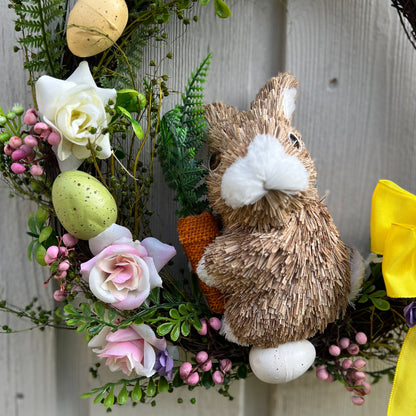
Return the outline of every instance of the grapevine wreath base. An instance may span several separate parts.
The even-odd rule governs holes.
[[[50,326],[73,329],[86,335],[89,347],[120,379],[95,388],[84,395],[107,407],[154,400],[156,395],[184,386],[214,388],[228,398],[231,381],[246,378],[250,371],[267,383],[289,382],[314,366],[318,379],[328,382],[339,380],[352,394],[352,402],[360,406],[371,391],[370,380],[377,381],[384,375],[392,377],[404,335],[408,332],[403,351],[403,365],[399,364],[391,407],[399,415],[406,368],[413,345],[413,326],[416,320],[413,288],[396,284],[397,278],[409,275],[409,262],[397,241],[413,237],[409,228],[415,197],[388,181],[381,181],[374,194],[372,225],[373,254],[365,264],[357,252],[344,244],[315,186],[316,170],[300,134],[290,125],[299,83],[289,72],[270,79],[255,97],[248,111],[240,111],[223,103],[203,104],[203,88],[211,58],[210,53],[191,75],[179,105],[163,114],[161,101],[170,94],[167,75],[160,74],[160,63],[150,62],[151,75],[136,79],[142,71],[142,53],[149,41],[166,42],[163,24],[175,17],[190,25],[193,1],[148,2],[78,0],[71,11],[63,8],[60,0],[11,0],[9,4],[16,14],[16,26],[33,97],[33,108],[25,110],[17,104],[8,111],[0,110],[1,142],[0,170],[12,193],[37,202],[38,210],[28,219],[29,256],[51,271],[45,285],[55,285],[56,311],[45,310],[35,301],[21,309],[2,299],[0,309],[31,321],[41,329]],[[178,204],[178,232],[181,248],[168,245],[151,236],[149,202],[156,158]],[[182,275],[171,268],[178,250],[183,250],[190,261],[190,270]],[[224,19],[232,13],[223,0],[213,0],[216,14]],[[364,372],[367,359],[380,359],[386,367],[378,372]],[[397,218],[395,208],[382,202],[396,198],[400,207],[407,200],[403,217]],[[14,332],[5,324],[4,332]],[[201,156],[208,147],[209,157]]]

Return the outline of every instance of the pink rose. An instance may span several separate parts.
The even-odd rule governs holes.
[[[150,377],[156,372],[154,368],[156,360],[156,354],[155,349],[163,352],[166,348],[166,343],[165,339],[157,339],[153,331],[148,325],[143,324],[141,325],[132,325],[125,329],[119,329],[115,332],[111,332],[111,328],[106,327],[89,342],[88,346],[94,348],[93,351],[103,358],[107,358],[106,364],[111,371],[116,371],[121,370],[124,374],[129,375],[134,371],[140,376]]]
[[[158,273],[161,269],[176,253],[174,247],[167,245],[152,237],[145,239],[141,242],[132,240],[132,235],[127,228],[114,224],[97,236],[89,240],[90,251],[96,256],[81,265],[81,272],[83,276],[89,283],[90,290],[99,299],[121,310],[129,310],[137,308],[144,302],[153,288],[162,285],[162,281]]]

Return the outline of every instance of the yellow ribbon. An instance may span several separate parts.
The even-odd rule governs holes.
[[[394,297],[411,298],[416,297],[416,196],[406,191],[391,181],[380,180],[375,189],[372,200],[371,223],[371,249],[374,253],[383,255],[382,270],[388,297]],[[416,371],[416,326],[409,330],[401,350],[396,370],[387,416],[410,416],[416,414],[416,395],[413,382]]]

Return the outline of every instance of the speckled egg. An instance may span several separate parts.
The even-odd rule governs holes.
[[[80,239],[87,240],[96,236],[107,228],[112,224],[116,222],[117,216],[117,208],[115,200],[105,186],[94,177],[84,172],[75,170],[72,170],[61,173],[55,180],[52,188],[52,201],[57,217],[65,229],[70,233]]]
[[[297,378],[307,371],[313,363],[316,356],[316,352],[314,346],[307,340],[295,342],[289,342],[281,345],[276,348],[268,348],[264,349],[255,347],[252,348],[249,356],[250,366],[257,378],[266,383],[274,384],[285,383],[293,380]]]

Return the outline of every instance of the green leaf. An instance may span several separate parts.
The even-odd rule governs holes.
[[[180,333],[180,323],[178,322],[173,328],[170,334],[170,337],[172,341],[177,341],[179,339]]]
[[[200,331],[202,328],[202,324],[199,318],[200,317],[195,316],[193,317],[193,321],[192,323],[194,328],[198,331]]]
[[[88,326],[88,324],[89,323],[85,322],[83,323],[77,327],[76,331],[79,333],[80,333],[86,330]]]
[[[89,317],[91,317],[91,311],[90,306],[89,304],[84,302],[80,304],[80,309],[83,315]]]
[[[149,397],[153,397],[155,396],[157,391],[156,388],[155,384],[153,380],[154,379],[149,379],[148,385],[146,391],[146,395]]]
[[[228,6],[224,1],[220,0],[214,0],[214,5],[217,16],[218,16],[221,18],[227,18],[231,16],[231,12]]]
[[[112,387],[109,393],[105,399],[103,405],[107,408],[111,407],[114,403],[114,387]]]
[[[166,378],[162,376],[159,378],[158,385],[158,390],[160,393],[165,392],[169,390],[169,384]]]
[[[247,378],[248,372],[246,365],[243,364],[238,368],[237,373],[237,377],[241,379],[243,379]]]
[[[31,213],[28,218],[28,226],[31,232],[38,236],[38,231],[36,225],[36,221],[34,215]]]
[[[367,295],[363,295],[359,298],[358,303],[364,303],[368,301],[369,299]]]
[[[201,381],[203,386],[207,389],[211,388],[214,384],[212,378],[211,372],[205,372],[202,377]]]
[[[135,402],[140,401],[141,397],[142,399],[142,394],[143,394],[142,390],[140,386],[140,382],[138,381],[134,387],[131,393],[131,399]]]
[[[126,386],[125,384],[119,393],[117,397],[117,403],[120,405],[122,405],[126,403],[128,399],[129,396],[128,393]]]
[[[99,333],[105,326],[104,324],[100,324],[98,325],[92,326],[88,329],[88,333],[92,335],[95,335]]]
[[[163,336],[167,335],[170,332],[174,325],[175,324],[171,322],[167,322],[162,324],[157,327],[157,331],[158,335]]]
[[[377,297],[378,298],[387,296],[386,295],[386,291],[384,290],[379,290],[374,292],[369,296],[373,297]]]
[[[170,317],[176,320],[180,319],[180,317],[179,312],[175,309],[170,309],[169,313]]]
[[[117,92],[117,97],[116,106],[124,108],[126,111],[131,113],[134,112],[138,112],[139,108],[138,102],[138,98],[139,92],[135,90],[131,89],[123,89],[118,91]]]
[[[52,233],[53,230],[52,227],[48,226],[44,228],[43,228],[40,233],[39,238],[39,242],[41,243],[48,239]]]
[[[40,265],[45,266],[47,265],[45,261],[46,249],[39,243],[37,241],[34,250],[34,257],[35,259]]]
[[[32,260],[32,255],[33,247],[36,242],[36,240],[32,240],[27,249],[27,255],[29,260]]]
[[[104,398],[106,394],[106,390],[103,391],[95,397],[93,403],[96,404],[100,403]]]
[[[102,319],[104,319],[106,309],[104,305],[100,302],[96,301],[93,306],[95,313]]]
[[[390,309],[390,303],[387,301],[383,299],[377,298],[370,298],[372,302],[376,308],[382,311],[386,311]]]
[[[133,323],[135,324],[133,325],[142,325],[144,323],[144,319],[141,317],[139,317],[135,319]]]
[[[187,337],[190,333],[190,326],[188,321],[184,321],[182,324],[181,328],[181,332],[183,336]]]
[[[132,119],[131,122],[133,130],[137,138],[140,140],[143,138],[143,130],[141,126],[136,120]]]
[[[78,316],[79,314],[76,308],[71,304],[68,304],[64,306],[64,310],[66,314],[71,315],[76,315]]]
[[[112,308],[108,310],[108,313],[107,318],[108,322],[113,323],[116,317],[116,311]]]
[[[207,5],[208,5],[208,4],[210,0],[200,0],[200,4],[204,6]]]
[[[185,304],[181,304],[178,309],[179,309],[180,314],[184,315],[184,316],[188,314],[188,311]]]
[[[83,399],[86,399],[90,397],[96,393],[94,392],[88,392],[90,393],[85,393],[81,395],[82,400]]]
[[[47,219],[49,214],[47,210],[45,208],[41,207],[39,207],[36,212],[35,217],[35,221],[39,231],[40,230],[43,228],[43,227]]]

